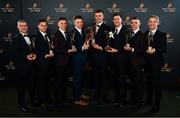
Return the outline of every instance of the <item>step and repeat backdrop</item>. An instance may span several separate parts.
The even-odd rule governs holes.
[[[112,17],[113,13],[120,13],[123,19],[123,23],[126,25],[129,25],[129,20],[131,16],[137,16],[142,21],[141,30],[144,31],[147,29],[147,17],[154,14],[159,16],[160,20],[160,24],[159,29],[167,33],[167,53],[164,55],[166,63],[162,69],[163,74],[162,81],[165,88],[175,88],[176,84],[177,72],[179,71],[180,55],[180,27],[179,29],[180,14],[179,10],[180,6],[180,1],[178,0],[125,0],[64,0],[0,0],[0,82],[13,78],[13,72],[15,68],[11,59],[11,49],[12,37],[18,32],[16,26],[16,22],[20,19],[24,19],[28,21],[29,27],[29,33],[33,34],[37,32],[37,21],[41,18],[47,19],[49,26],[49,33],[52,34],[57,30],[57,19],[62,16],[66,17],[68,20],[68,31],[73,27],[73,17],[76,15],[83,15],[85,22],[85,27],[93,25],[94,21],[94,11],[97,9],[103,9],[105,14],[105,22],[111,26],[112,26]]]

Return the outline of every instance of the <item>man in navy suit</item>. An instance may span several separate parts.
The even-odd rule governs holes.
[[[89,104],[84,100],[90,99],[89,98],[89,97],[82,94],[82,83],[84,67],[86,62],[87,50],[89,47],[89,42],[86,42],[85,40],[86,36],[84,31],[83,28],[84,23],[83,20],[82,16],[75,16],[74,19],[74,24],[75,26],[71,32],[72,37],[72,41],[73,40],[71,44],[72,48],[76,47],[76,52],[73,53],[73,63],[74,87],[74,102],[75,104],[85,106]]]
[[[67,21],[64,17],[60,17],[57,24],[59,29],[58,30],[54,35],[53,41],[54,45],[55,59],[55,66],[56,70],[55,83],[55,102],[56,106],[61,105],[65,102],[67,102],[66,95],[66,83],[68,75],[67,76],[68,71],[69,57],[69,53],[75,52],[76,50],[75,48],[71,49],[71,41],[69,33],[66,31],[68,26]]]
[[[164,64],[164,60],[163,55],[166,51],[167,46],[166,39],[166,34],[162,32],[158,29],[159,21],[159,17],[155,15],[153,15],[148,18],[148,25],[149,29],[146,31],[144,35],[145,35],[146,50],[145,59],[145,69],[147,81],[147,99],[146,104],[148,105],[152,105],[152,107],[149,112],[154,113],[158,112],[160,109],[160,103],[162,94],[161,89],[160,79],[161,69]]]
[[[50,58],[51,60],[54,55],[53,50],[53,44],[49,37],[47,33],[48,24],[46,20],[44,19],[40,19],[38,22],[38,28],[39,30],[35,36],[35,44],[37,55],[37,66],[38,70],[37,87],[37,96],[39,104],[42,109],[46,109],[46,104],[45,106],[47,92],[47,85],[48,79],[47,77],[49,73],[48,69],[50,65]]]
[[[28,110],[26,105],[25,98],[25,88],[29,87],[30,97],[30,101],[34,101],[32,88],[31,84],[33,80],[31,79],[33,79],[31,75],[32,75],[32,65],[35,59],[36,59],[36,55],[34,51],[34,43],[32,42],[32,38],[28,33],[28,26],[27,22],[23,20],[19,20],[17,23],[17,27],[19,31],[19,32],[13,39],[12,47],[13,49],[13,59],[16,67],[17,81],[17,85],[18,101],[19,107],[21,111],[25,112]]]

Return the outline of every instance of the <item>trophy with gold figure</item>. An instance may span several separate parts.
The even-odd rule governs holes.
[[[148,52],[152,52],[152,47],[153,37],[153,33],[150,31],[147,38],[148,40]]]
[[[106,52],[107,50],[111,50],[112,49],[110,45],[110,40],[113,39],[114,39],[114,35],[112,31],[106,31],[106,38],[105,38],[107,41],[107,46],[105,48]]]
[[[132,33],[130,32],[132,32],[131,28],[128,28],[125,33],[126,39],[126,45],[125,45],[128,49],[130,46],[130,41],[132,37]]]

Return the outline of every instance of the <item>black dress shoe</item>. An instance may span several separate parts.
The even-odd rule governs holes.
[[[148,112],[149,113],[155,113],[159,112],[160,108],[160,106],[156,106],[156,105],[152,107]]]
[[[28,110],[28,108],[24,106],[21,106],[20,108],[19,106],[19,110],[23,112],[27,112]]]
[[[46,110],[47,108],[45,104],[40,104],[40,107],[42,110]]]

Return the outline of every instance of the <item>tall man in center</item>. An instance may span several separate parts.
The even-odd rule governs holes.
[[[110,27],[104,23],[104,14],[102,10],[96,10],[95,13],[95,40],[92,44],[93,48],[94,48],[93,53],[93,64],[94,72],[95,86],[96,90],[95,95],[95,101],[97,101],[99,103],[103,103],[107,102],[107,78],[106,74],[107,70],[107,57],[105,49],[106,45],[106,40],[107,32],[110,31]]]
[[[75,27],[73,29],[71,33],[72,35],[72,40],[71,45],[73,50],[74,47],[76,50],[77,51],[73,53],[73,64],[74,82],[74,104],[85,106],[89,104],[84,100],[86,100],[90,98],[82,94],[82,89],[81,85],[83,77],[83,73],[86,60],[87,52],[86,50],[89,48],[89,43],[85,41],[86,36],[84,31],[83,28],[84,23],[83,20],[82,16],[75,16],[74,19],[74,23]]]

